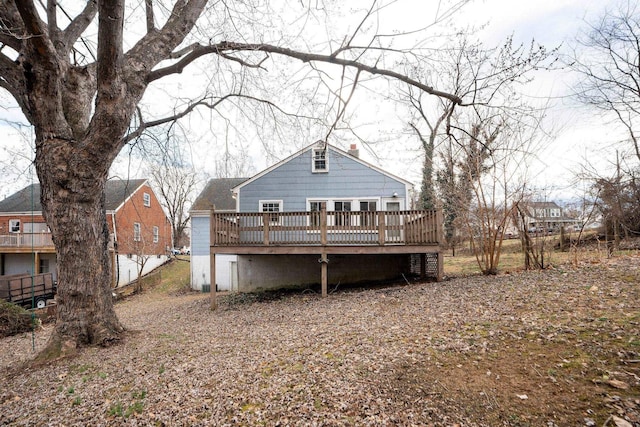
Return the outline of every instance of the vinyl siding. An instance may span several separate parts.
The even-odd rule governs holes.
[[[307,199],[356,199],[390,197],[396,192],[403,199],[406,194],[405,184],[366,166],[349,157],[328,148],[327,156],[329,164],[327,173],[312,173],[310,150],[306,150],[296,157],[274,169],[263,176],[241,187],[239,194],[239,211],[244,212],[259,212],[259,200],[283,200],[283,211],[307,211]]]
[[[210,237],[210,217],[191,217],[191,252],[192,256],[209,255]]]

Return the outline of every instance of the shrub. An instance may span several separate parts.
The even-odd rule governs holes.
[[[0,300],[0,337],[4,337],[30,331],[32,329],[35,319],[30,312],[21,307],[3,300]]]

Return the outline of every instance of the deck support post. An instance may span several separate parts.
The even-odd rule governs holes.
[[[426,272],[427,268],[426,253],[420,253],[420,278],[421,280],[425,280],[427,275]]]
[[[318,261],[321,265],[321,291],[322,297],[327,297],[328,293],[328,263],[329,261],[326,253],[323,250],[321,257]]]
[[[216,285],[216,281],[215,254],[214,252],[211,252],[210,257],[210,275],[211,279],[210,280],[210,309],[213,311],[217,309],[218,305],[217,300]]]
[[[36,251],[34,253],[34,259],[33,274],[36,275],[41,273],[40,268],[40,253]]]
[[[209,255],[210,263],[210,308],[212,311],[217,309],[216,280],[215,253],[213,247],[216,243],[216,231],[214,226],[214,222],[215,206],[212,205],[210,215],[210,257]]]
[[[444,255],[442,251],[438,251],[437,254],[437,270],[436,281],[439,282],[443,280],[444,276]]]

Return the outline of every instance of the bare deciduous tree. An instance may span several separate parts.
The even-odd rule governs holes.
[[[636,157],[640,161],[640,67],[638,62],[640,55],[640,7],[637,2],[623,1],[615,10],[607,10],[600,19],[588,24],[588,28],[578,40],[578,48],[571,57],[571,67],[581,75],[575,91],[579,101],[613,115],[628,135],[628,140]]]
[[[190,203],[195,195],[194,193],[199,183],[199,179],[196,172],[187,167],[178,165],[171,162],[166,162],[165,164],[159,165],[151,171],[151,178],[158,193],[159,199],[166,212],[172,228],[172,247],[176,248],[182,246],[182,241],[189,222],[189,216],[187,210]]]
[[[382,43],[388,39],[375,34],[364,41],[358,38],[365,25],[360,25],[343,42],[326,44],[324,53],[305,51],[312,43],[300,42],[300,37],[278,37],[273,31],[284,22],[275,20],[268,13],[261,16],[274,26],[261,26],[259,17],[244,20],[256,26],[239,25],[240,13],[260,13],[263,4],[218,2],[209,3],[205,0],[177,0],[171,4],[157,5],[151,0],[129,9],[126,0],[88,0],[79,10],[67,11],[55,0],[37,4],[32,0],[9,0],[0,2],[0,86],[11,94],[35,130],[35,165],[41,185],[41,203],[56,246],[58,261],[58,320],[47,347],[41,354],[44,358],[67,354],[84,345],[107,345],[120,339],[123,329],[114,311],[110,288],[110,260],[108,254],[108,232],[104,207],[104,188],[111,164],[126,143],[136,138],[147,128],[175,120],[200,107],[215,107],[233,95],[244,95],[243,84],[235,94],[218,93],[190,101],[181,109],[161,119],[149,119],[138,106],[149,86],[182,73],[193,62],[213,55],[211,74],[223,73],[222,64],[236,71],[242,70],[263,75],[274,57],[287,57],[312,66],[318,76],[326,72],[317,64],[328,64],[339,67],[349,79],[345,79],[344,86],[358,82],[358,76],[377,76],[402,81],[424,92],[462,104],[461,97],[434,87],[407,74],[384,68],[384,52],[392,52]],[[127,25],[126,16],[133,10],[145,10],[146,32]],[[367,22],[373,14],[384,14],[384,9],[374,1],[361,23]],[[322,13],[322,8],[295,4],[308,14]],[[201,16],[211,27],[195,28]]]
[[[494,149],[505,150],[509,144],[502,143],[499,147],[493,147],[497,134],[502,132],[502,127],[488,129],[492,121],[500,122],[506,119],[512,127],[519,117],[526,117],[532,113],[533,108],[514,101],[515,87],[531,82],[533,71],[550,67],[556,62],[557,50],[548,51],[545,47],[537,45],[514,45],[512,38],[508,38],[500,47],[488,48],[477,42],[471,42],[469,36],[461,35],[454,47],[435,52],[438,60],[431,64],[424,64],[421,73],[436,75],[441,86],[464,99],[472,99],[475,115],[456,114],[457,104],[445,98],[434,100],[408,86],[404,94],[412,108],[413,119],[410,126],[421,142],[424,158],[420,203],[426,208],[435,206],[437,193],[441,198],[445,222],[445,237],[450,248],[455,252],[457,234],[456,227],[462,225],[458,219],[470,210],[470,204],[474,198],[474,188],[481,191],[482,187],[473,187],[485,174],[484,164]],[[513,156],[524,155],[513,148]],[[490,207],[485,205],[483,211],[486,216]],[[441,161],[439,168],[435,167],[439,157]],[[475,201],[482,204],[483,197]]]

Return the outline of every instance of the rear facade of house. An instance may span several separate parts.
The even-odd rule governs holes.
[[[237,250],[237,263],[234,269],[237,290],[242,291],[287,287],[303,287],[321,283],[320,262],[328,264],[328,281],[333,286],[352,283],[391,280],[410,273],[411,265],[410,254],[402,250],[405,237],[402,227],[409,222],[404,214],[409,207],[409,192],[412,184],[359,159],[357,150],[353,146],[348,152],[324,143],[316,143],[311,145],[231,189],[236,205],[236,217],[215,212],[214,234],[218,237],[229,236],[236,232],[220,231],[217,226],[224,223],[233,224],[239,230],[236,242],[213,242],[210,251],[217,258]],[[326,242],[320,242],[320,221],[324,221],[322,237]],[[200,234],[200,228],[192,222],[193,234]],[[207,256],[206,244],[198,251]],[[379,220],[386,223],[381,235]],[[380,211],[389,213],[380,217]]]

